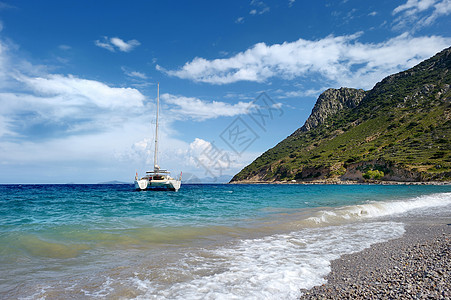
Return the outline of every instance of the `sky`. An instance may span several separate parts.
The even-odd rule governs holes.
[[[132,183],[136,171],[141,175],[153,168],[157,82],[160,87],[159,165],[176,176],[183,171],[183,177],[216,177],[234,174],[303,125],[320,94],[328,88],[348,87],[369,90],[386,76],[409,68],[451,45],[451,0],[382,0],[378,1],[346,0],[303,1],[299,0],[227,1],[100,1],[0,0],[0,183],[95,183],[116,180]]]

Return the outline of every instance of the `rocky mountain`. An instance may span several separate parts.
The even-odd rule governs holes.
[[[408,70],[387,77],[368,91],[346,88],[328,90],[321,94],[313,108],[312,113],[303,126],[273,148],[267,151],[233,177],[232,182],[270,182],[287,180],[335,182],[343,180],[370,181],[374,180],[391,181],[451,181],[451,88],[451,48],[447,48],[429,59]]]
[[[347,109],[351,109],[357,106],[366,94],[365,90],[359,89],[345,88],[343,87],[339,89],[333,89],[331,88],[322,93],[319,97],[313,109],[311,114],[299,131],[307,131],[320,125],[324,123],[327,118],[332,116],[339,112],[342,112]]]

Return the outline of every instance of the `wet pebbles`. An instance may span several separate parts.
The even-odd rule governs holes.
[[[344,256],[337,260],[332,262],[332,271],[326,278],[328,282],[324,285],[315,287],[310,290],[302,290],[301,299],[451,299],[451,246],[450,242],[451,232],[451,224],[410,224],[406,226],[406,232],[402,238],[375,245],[359,253]]]

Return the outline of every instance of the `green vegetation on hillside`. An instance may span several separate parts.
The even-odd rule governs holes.
[[[449,48],[409,70],[387,77],[366,94],[357,107],[350,109],[344,109],[327,118],[323,123],[307,131],[298,130],[274,147],[263,154],[234,177],[231,181],[257,181],[294,180],[305,181],[318,179],[385,180],[414,181],[451,180],[451,145],[450,138],[451,126],[450,122],[451,110],[451,48]]]

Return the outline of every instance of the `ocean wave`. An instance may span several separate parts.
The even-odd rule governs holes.
[[[414,210],[448,206],[451,205],[451,193],[441,193],[439,194],[426,195],[404,200],[386,201],[380,201],[363,204],[347,206],[326,210],[322,210],[314,213],[314,216],[307,218],[307,221],[312,221],[317,224],[325,223],[330,224],[341,223],[347,220],[354,220],[375,218],[393,215],[400,215]]]
[[[187,253],[185,258],[172,267],[172,274],[165,273],[165,278],[177,277],[170,285],[152,281],[154,270],[142,270],[129,279],[130,284],[144,293],[136,299],[291,299],[300,298],[300,288],[308,288],[325,283],[324,277],[330,272],[330,262],[342,255],[360,251],[376,243],[399,237],[404,233],[404,227],[402,223],[390,222],[373,222],[375,223],[351,224],[318,228],[307,228],[286,234],[277,234],[263,238],[243,240],[238,243],[212,250],[205,250],[193,253]],[[184,274],[184,279],[180,280],[180,274]]]

